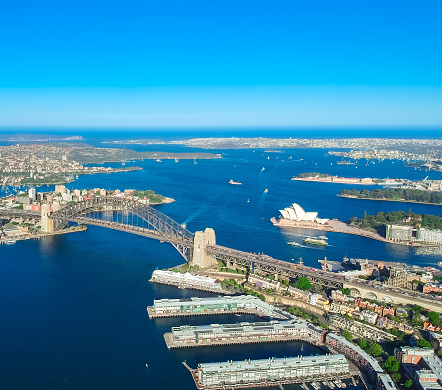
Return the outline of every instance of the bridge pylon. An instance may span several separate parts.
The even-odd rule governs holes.
[[[192,259],[190,265],[197,265],[201,268],[206,268],[211,266],[216,263],[216,258],[206,253],[206,246],[211,246],[216,244],[215,231],[211,228],[206,228],[204,232],[202,231],[196,231],[194,235],[194,243],[193,254]]]
[[[41,207],[41,229],[43,232],[52,233],[54,232],[54,223],[53,219],[49,218],[49,217],[51,213],[51,208],[50,204],[43,204]]]

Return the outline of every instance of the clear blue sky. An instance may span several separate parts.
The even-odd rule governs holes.
[[[0,8],[0,128],[21,127],[101,127],[322,126],[442,126],[442,1],[295,1],[207,1],[110,1],[24,1],[3,2]]]

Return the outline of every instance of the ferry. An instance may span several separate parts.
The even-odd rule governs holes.
[[[294,246],[300,246],[300,243],[294,242],[287,242],[287,244]]]
[[[323,246],[327,246],[328,244],[328,242],[322,239],[307,238],[303,240],[304,243],[309,244]]]
[[[242,185],[242,183],[240,182],[236,182],[231,179],[230,178],[229,184],[236,185]]]

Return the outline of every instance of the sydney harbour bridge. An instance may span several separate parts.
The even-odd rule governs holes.
[[[155,208],[149,205],[128,198],[112,196],[100,196],[69,204],[63,208],[51,208],[49,204],[42,204],[42,212],[8,209],[0,211],[0,218],[26,218],[39,219],[42,231],[50,234],[67,228],[70,223],[74,223],[98,226],[126,232],[143,236],[171,244],[189,264],[205,268],[214,264],[219,259],[229,265],[236,265],[246,268],[252,272],[261,271],[292,278],[303,276],[308,277],[312,283],[331,288],[339,288],[343,286],[344,278],[337,275],[329,276],[322,272],[315,271],[308,267],[303,267],[286,261],[278,260],[266,255],[246,252],[222,246],[216,244],[215,233],[213,229],[207,228],[203,231],[191,232],[183,226]]]
[[[348,288],[358,296],[398,303],[408,304],[412,301],[431,310],[442,311],[442,302],[432,297],[412,296],[407,292],[384,290],[371,285],[366,281],[355,279],[350,279],[338,274],[324,271],[286,261],[275,259],[267,255],[251,253],[217,245],[214,230],[210,228],[192,233],[183,226],[151,206],[128,198],[112,196],[100,196],[69,204],[63,208],[47,204],[42,205],[41,212],[12,209],[6,209],[0,210],[0,219],[18,218],[32,220],[40,220],[41,230],[48,234],[57,233],[69,228],[69,223],[74,223],[98,226],[121,231],[146,237],[169,243],[173,246],[190,265],[197,265],[201,268],[206,268],[215,264],[217,260],[221,260],[228,266],[239,266],[245,268],[252,273],[261,271],[278,276],[292,278],[306,277],[314,284],[333,289],[342,288]]]

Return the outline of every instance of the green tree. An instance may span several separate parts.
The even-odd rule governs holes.
[[[344,295],[348,295],[348,297],[351,293],[351,289],[349,288],[341,288],[340,290]]]
[[[394,382],[396,382],[396,383],[400,381],[401,377],[401,374],[399,372],[395,372],[390,374]]]
[[[396,373],[399,371],[400,367],[400,362],[393,356],[389,356],[387,360],[382,365],[385,370],[390,373]]]
[[[299,277],[296,282],[295,281],[294,287],[302,290],[310,290],[312,287],[312,285],[308,278],[304,277]]]
[[[416,341],[416,345],[419,347],[424,348],[426,347],[427,348],[431,348],[431,343],[426,340],[422,338],[420,338]]]
[[[343,337],[349,341],[352,341],[353,340],[353,336],[352,333],[347,330],[343,330],[342,335]]]
[[[414,382],[410,379],[405,382],[405,387],[408,388],[412,387],[413,383]]]
[[[361,339],[359,342],[359,347],[364,350],[366,350],[368,346],[368,344],[366,340],[365,339]]]
[[[381,355],[383,351],[381,345],[380,345],[376,343],[375,344],[371,344],[369,348],[368,349],[368,353],[369,353],[375,356],[379,356]]]

